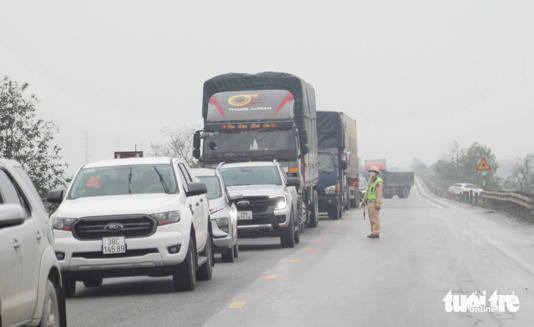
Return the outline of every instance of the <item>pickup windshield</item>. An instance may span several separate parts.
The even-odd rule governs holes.
[[[230,159],[236,157],[260,157],[265,156],[270,159],[274,157],[282,158],[286,157],[290,158],[296,156],[296,149],[295,134],[293,130],[278,130],[274,131],[253,131],[227,132],[214,132],[207,135],[204,140],[204,155],[206,159],[225,158]]]
[[[228,186],[251,185],[281,185],[281,180],[278,169],[274,166],[255,166],[251,167],[239,167],[225,168],[221,169],[221,174],[226,185]]]
[[[150,193],[176,193],[178,189],[174,173],[171,165],[165,164],[157,164],[155,165],[131,165],[89,168],[82,169],[76,177],[69,195],[69,199],[74,199],[84,197]]]
[[[318,159],[319,171],[322,172],[334,172],[336,169],[336,162],[335,157],[333,154],[329,153],[318,153]]]

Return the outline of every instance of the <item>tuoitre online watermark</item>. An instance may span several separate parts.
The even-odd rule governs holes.
[[[451,289],[443,299],[445,311],[448,312],[464,313],[466,312],[475,313],[479,312],[484,313],[488,312],[493,313],[499,312],[500,313],[507,312],[514,313],[518,311],[520,307],[520,301],[517,295],[513,292],[510,294],[498,294],[497,289],[488,297],[485,291],[479,293],[476,291],[469,295],[463,294],[453,294]]]

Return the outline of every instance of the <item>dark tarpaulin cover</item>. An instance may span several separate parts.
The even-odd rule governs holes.
[[[294,98],[294,109],[296,121],[299,126],[303,126],[303,117],[314,118],[315,104],[315,97],[313,87],[298,77],[292,74],[275,72],[263,72],[258,74],[230,73],[216,76],[208,80],[204,84],[202,113],[205,121],[207,117],[208,103],[211,96],[215,93],[229,91],[251,90],[274,89],[284,89],[292,93]]]
[[[327,111],[317,111],[317,129],[318,145],[319,149],[335,148],[339,148],[343,141],[343,127],[341,121],[339,112]]]

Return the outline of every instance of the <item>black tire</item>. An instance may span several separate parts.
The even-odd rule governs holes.
[[[294,235],[295,233],[294,237],[295,243],[296,244],[300,243],[300,234],[301,232],[300,223],[298,227],[297,225],[295,229],[294,227]],[[293,216],[294,218],[294,215]]]
[[[404,199],[405,199],[409,197],[410,189],[408,188],[403,188],[400,195],[399,194],[399,198]]]
[[[66,299],[67,298],[73,297],[75,293],[76,289],[76,280],[72,278],[68,277],[64,277],[63,280],[63,288]]]
[[[312,210],[310,216],[310,221],[308,225],[309,227],[314,228],[318,226],[319,222],[319,218],[318,201],[317,191],[315,190],[313,191],[312,206]]]
[[[51,280],[47,280],[46,292],[45,296],[45,300],[43,304],[43,310],[41,320],[39,324],[40,327],[56,327],[65,326],[66,322],[62,321],[63,319],[61,312],[59,303],[61,302],[57,291],[55,286]]]
[[[350,202],[350,208],[357,208],[358,206],[358,204],[356,200],[355,199],[351,199]]]
[[[239,256],[239,245],[236,243],[233,248],[233,253],[235,258],[238,258]]]
[[[213,243],[212,237],[211,226],[209,229],[207,242],[204,251],[201,252],[201,255],[206,256],[207,260],[199,269],[197,276],[198,280],[206,281],[212,278],[214,262]]]
[[[103,278],[95,278],[91,279],[83,281],[84,286],[87,287],[100,287],[103,283]]]
[[[224,249],[222,250],[221,254],[221,258],[222,262],[227,262],[229,263],[234,262],[234,247],[226,249]]]
[[[290,223],[288,227],[284,232],[284,233],[280,238],[282,247],[285,248],[293,248],[295,245],[295,235],[294,231],[295,229],[294,220],[292,216],[290,219]]]
[[[340,218],[339,214],[340,210],[339,206],[337,205],[333,205],[335,206],[330,206],[327,210],[329,218],[336,220]]]
[[[191,235],[188,247],[188,252],[184,261],[178,266],[177,270],[173,275],[173,283],[175,291],[191,291],[195,289],[196,283],[197,257],[196,249],[196,245],[194,240]]]

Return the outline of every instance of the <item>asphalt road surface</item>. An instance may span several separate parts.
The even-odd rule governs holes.
[[[240,241],[241,250],[237,263],[216,263],[212,281],[199,282],[194,292],[173,292],[171,278],[124,278],[104,280],[104,286],[97,288],[85,288],[79,282],[76,296],[66,302],[69,326],[361,326],[534,326],[534,227],[522,220],[487,210],[436,198],[420,186],[413,189],[409,199],[385,200],[381,213],[382,233],[378,241],[365,238],[369,231],[369,220],[364,221],[361,208],[346,212],[341,220],[322,219],[317,229],[305,229],[301,243],[292,249],[282,249],[277,238],[245,239]],[[470,294],[474,291],[503,294],[516,294],[521,306],[517,312],[488,312],[466,313],[446,312],[443,299],[451,289],[454,294]]]

